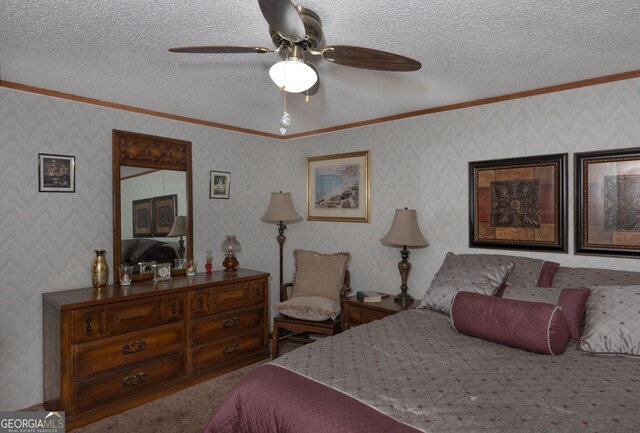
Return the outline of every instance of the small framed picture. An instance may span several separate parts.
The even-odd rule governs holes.
[[[39,192],[67,192],[71,193],[75,192],[75,156],[50,154],[38,153]]]
[[[158,237],[165,237],[170,232],[175,220],[177,208],[177,194],[162,196],[152,198],[153,206],[152,218],[153,220],[153,236]]]
[[[142,237],[149,237],[153,235],[152,228],[152,210],[151,199],[141,199],[132,201],[133,231],[133,238]]]
[[[218,171],[210,171],[210,199],[229,199],[230,195],[230,172]]]

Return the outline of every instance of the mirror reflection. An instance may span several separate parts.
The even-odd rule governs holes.
[[[188,211],[187,198],[186,175],[185,171],[154,169],[120,165],[120,208],[121,212],[120,235],[121,242],[120,264],[131,266],[134,274],[147,273],[152,271],[152,263],[171,263],[174,269],[182,269],[188,240],[187,215]]]

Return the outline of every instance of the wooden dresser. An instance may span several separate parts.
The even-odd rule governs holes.
[[[66,411],[68,429],[77,427],[268,357],[268,273],[239,269],[234,272],[217,271],[211,274],[199,274],[193,277],[179,276],[163,282],[137,282],[130,286],[113,285],[99,291],[92,288],[43,293],[44,387],[45,410]]]

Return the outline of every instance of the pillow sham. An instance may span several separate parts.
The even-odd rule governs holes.
[[[458,293],[455,297],[451,307],[452,326],[461,333],[486,340],[540,354],[558,355],[563,353],[568,344],[570,333],[569,325],[559,306],[550,304],[501,298],[463,291]]]
[[[560,306],[570,328],[572,340],[577,341],[580,339],[582,323],[590,291],[588,288],[566,288],[564,289],[556,288],[524,287],[508,285],[501,296],[506,299],[513,299],[534,302],[539,302],[552,304]]]
[[[273,311],[280,313],[287,316],[304,320],[317,321],[322,321],[330,319],[335,319],[340,313],[340,305],[336,302],[330,299],[322,297],[304,297],[300,296],[272,306]]]
[[[493,295],[502,284],[514,265],[512,261],[506,259],[498,260],[490,255],[476,255],[470,254],[456,255],[448,252],[442,265],[432,281],[429,288],[417,307],[449,314],[451,303],[455,295],[461,291],[467,291],[489,295]]]
[[[640,285],[640,272],[625,271],[608,269],[586,268],[560,267],[554,275],[552,285],[554,287],[577,287],[610,286],[625,286]]]
[[[330,299],[338,303],[340,302],[340,291],[343,287],[344,283],[344,277],[350,261],[351,256],[348,252],[343,252],[331,254],[323,254],[311,251],[297,249],[293,251],[295,262],[295,270],[293,282],[293,289],[289,298],[304,297],[312,297],[316,296]]]
[[[580,351],[592,354],[620,354],[640,357],[640,285],[633,286],[603,286],[591,287],[591,295],[587,304],[584,327],[581,340],[577,346]]]

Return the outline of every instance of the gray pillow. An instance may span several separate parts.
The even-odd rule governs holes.
[[[309,297],[301,297],[293,298],[273,306],[274,311],[287,316],[304,320],[317,321],[322,321],[330,319],[335,319],[340,313],[340,305],[336,302],[328,298],[311,296]]]
[[[506,259],[497,259],[490,255],[476,255],[470,254],[456,255],[452,253],[448,253],[441,267],[433,279],[429,288],[419,304],[418,308],[429,309],[449,314],[451,304],[456,294],[460,291],[466,291],[488,295],[493,295],[502,284],[514,265],[513,261]]]
[[[549,262],[544,260],[518,256],[491,254],[468,254],[472,258],[481,258],[488,261],[495,260],[496,265],[505,261],[514,262],[514,266],[504,282],[509,285],[527,286],[550,287],[553,275],[560,265],[554,262]],[[465,256],[463,254],[458,256]]]
[[[640,272],[636,272],[606,269],[586,268],[560,267],[556,272],[553,278],[552,286],[561,288],[568,287],[582,287],[605,286],[623,286],[640,285]]]
[[[640,357],[640,285],[634,286],[600,286],[592,287],[585,315],[582,337],[577,347],[579,351],[595,354],[620,354]]]

